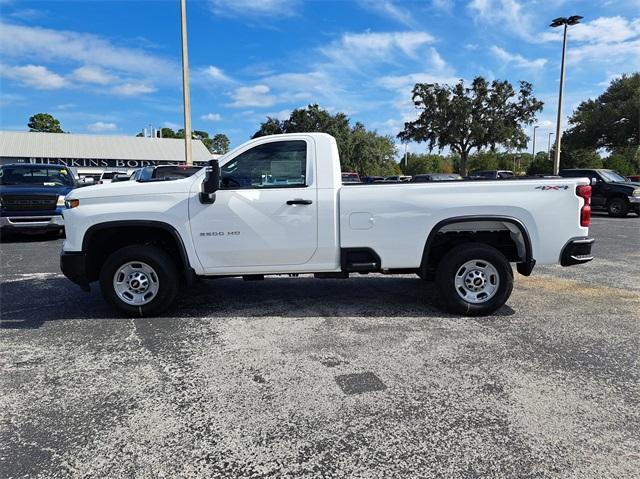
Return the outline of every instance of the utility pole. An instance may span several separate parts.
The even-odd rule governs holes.
[[[188,60],[187,37],[186,6],[186,0],[180,0],[181,12],[181,26],[182,48],[182,66],[183,88],[184,118],[185,150],[185,156],[186,164],[190,166],[193,164],[191,142],[192,138],[191,127],[191,117],[190,96],[189,81]]]
[[[560,158],[561,130],[563,95],[565,72],[566,45],[567,41],[567,29],[569,25],[575,25],[584,17],[575,15],[567,18],[561,17],[554,19],[550,25],[552,27],[564,26],[563,33],[563,42],[561,64],[560,83],[557,115],[556,136],[555,152],[554,159],[553,174],[557,176],[559,172]]]
[[[407,148],[407,143],[405,143],[404,154],[404,160],[405,172],[406,172],[408,165]]]
[[[536,160],[535,159],[535,151],[536,135],[536,131],[539,127],[540,126],[536,125],[533,130],[533,136],[532,155],[532,161]]]

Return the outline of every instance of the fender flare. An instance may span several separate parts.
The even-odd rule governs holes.
[[[94,235],[102,230],[121,227],[144,227],[161,229],[168,232],[175,239],[179,251],[180,257],[184,265],[184,269],[185,273],[192,273],[194,274],[183,239],[177,229],[172,225],[166,222],[151,220],[119,220],[115,221],[109,221],[95,224],[88,228],[84,235],[82,242],[82,251],[88,252],[88,247]]]
[[[535,264],[535,260],[533,257],[532,245],[529,233],[523,222],[516,218],[508,216],[494,215],[490,216],[478,215],[471,215],[469,216],[463,216],[447,218],[437,223],[430,231],[426,241],[420,266],[420,271],[426,271],[427,263],[427,259],[433,242],[438,232],[444,227],[450,224],[459,223],[485,221],[498,221],[512,224],[518,228],[523,238],[525,249],[525,257],[523,262],[517,263],[517,271],[525,276],[529,276]]]

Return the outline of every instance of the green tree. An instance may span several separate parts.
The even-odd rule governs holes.
[[[560,163],[562,168],[602,168],[603,165],[601,156],[594,150],[587,148],[578,148],[580,149],[565,150],[561,150],[561,156]]]
[[[219,133],[214,135],[212,141],[212,146],[210,150],[212,153],[219,154],[224,154],[228,152],[230,147],[230,142],[228,138],[225,134]]]
[[[62,129],[59,121],[51,115],[47,113],[39,113],[30,117],[27,125],[30,132],[65,133]]]
[[[452,171],[452,167],[447,158],[441,155],[433,154],[424,154],[408,153],[407,155],[406,162],[402,159],[401,164],[403,174],[414,176],[419,174],[432,173],[444,173]]]
[[[521,81],[518,94],[509,82],[495,80],[491,83],[479,76],[473,80],[471,87],[465,87],[462,80],[454,86],[435,84],[417,83],[412,90],[412,100],[420,113],[415,121],[405,123],[405,129],[397,136],[404,141],[428,142],[429,150],[436,146],[440,149],[448,147],[460,157],[460,173],[466,176],[468,169],[468,161],[471,150],[494,149],[498,146],[509,148],[522,148],[526,146],[528,138],[521,126],[533,123],[538,112],[542,110],[543,103],[532,96],[532,84]]]
[[[531,160],[531,155],[527,153],[528,160],[528,164],[526,168],[526,173],[531,176],[538,175],[553,175],[553,159],[550,160],[548,154],[543,152],[536,153],[535,159]]]
[[[613,153],[609,157],[604,159],[604,167],[615,170],[623,175],[627,176],[640,173],[640,151],[634,148],[620,151]]]
[[[305,108],[296,109],[291,113],[289,118],[283,121],[270,117],[260,125],[260,129],[251,137],[255,138],[273,134],[311,132],[322,132],[330,134],[336,139],[340,155],[342,171],[353,171],[363,175],[391,175],[400,173],[399,165],[395,161],[395,145],[392,137],[379,135],[374,131],[368,131],[360,122],[351,127],[347,116],[343,113],[332,114],[313,103]]]
[[[164,138],[177,138],[176,134],[173,129],[166,127],[165,127],[161,129],[161,136]]]
[[[494,152],[477,152],[474,154],[470,155],[468,162],[469,171],[482,170],[494,170],[499,169],[498,162],[498,155]]]
[[[610,152],[632,149],[638,150],[640,146],[640,72],[629,75],[625,75],[612,81],[607,90],[594,100],[587,100],[580,104],[569,120],[570,127],[562,137],[563,148],[570,150],[587,148],[592,150],[605,149]]]

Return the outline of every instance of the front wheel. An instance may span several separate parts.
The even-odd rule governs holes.
[[[481,316],[491,314],[505,304],[511,294],[513,287],[513,273],[509,262],[501,252],[490,246],[480,243],[468,243],[454,247],[448,252],[438,265],[436,272],[436,285],[446,309],[451,312],[468,316]]]
[[[178,274],[175,263],[167,253],[161,249],[153,246],[143,245],[131,245],[116,251],[108,257],[100,272],[100,285],[105,300],[118,310],[126,315],[145,316],[155,316],[166,310],[173,303],[178,291]]]
[[[607,204],[607,209],[609,216],[616,217],[626,217],[628,213],[629,206],[626,200],[622,198],[614,198]]]

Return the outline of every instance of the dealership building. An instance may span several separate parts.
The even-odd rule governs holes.
[[[115,171],[129,174],[137,168],[148,166],[185,164],[185,140],[150,137],[81,135],[57,133],[13,132],[0,131],[0,165],[16,163],[63,164],[75,170],[78,176],[96,176],[105,171]],[[220,156],[211,154],[200,140],[193,140],[191,145],[194,165],[203,165],[211,159]]]

